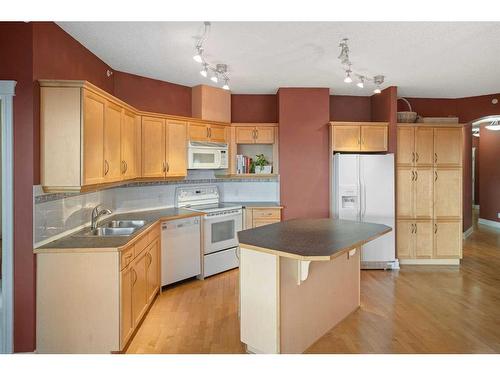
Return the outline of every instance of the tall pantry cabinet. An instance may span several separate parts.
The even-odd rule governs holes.
[[[396,173],[397,185],[397,254],[402,263],[456,263],[462,256],[462,170],[463,128],[462,124],[398,124],[397,135],[398,148]]]

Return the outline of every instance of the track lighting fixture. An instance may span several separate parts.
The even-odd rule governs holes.
[[[207,37],[211,24],[210,22],[204,22],[204,30],[202,36],[198,40],[195,46],[196,54],[192,57],[196,62],[201,63],[203,67],[200,72],[201,75],[206,78],[210,76],[210,80],[215,83],[219,83],[222,79],[225,84],[221,87],[225,90],[229,90],[229,83],[228,68],[226,64],[219,64],[213,65],[206,61],[204,57],[204,51],[203,44],[207,38]],[[213,74],[209,74],[211,71]]]
[[[373,92],[376,94],[380,94],[382,89],[379,87],[383,84],[385,77],[382,75],[377,75],[372,78],[367,76],[358,74],[352,71],[351,67],[352,63],[349,58],[349,51],[348,40],[349,39],[345,38],[340,41],[339,46],[341,49],[340,55],[338,57],[342,65],[345,72],[344,83],[350,83],[353,81],[350,74],[355,74],[359,78],[359,82],[356,85],[360,88],[364,88],[365,81],[371,82],[372,81],[376,86]]]

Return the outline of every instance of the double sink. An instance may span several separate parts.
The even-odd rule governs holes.
[[[146,224],[146,221],[142,220],[111,220],[111,221],[104,223],[100,225],[96,228],[87,230],[76,235],[76,236],[81,237],[98,237],[125,236],[129,236],[138,230]]]

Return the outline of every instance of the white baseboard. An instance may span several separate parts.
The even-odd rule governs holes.
[[[500,229],[500,222],[490,220],[479,218],[478,221],[479,224],[481,224],[496,228]]]
[[[460,265],[460,259],[399,259],[399,263],[402,265]]]
[[[463,233],[463,239],[465,239],[473,233],[473,226],[472,226],[464,232]]]

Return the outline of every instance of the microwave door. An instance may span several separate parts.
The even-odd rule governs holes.
[[[191,154],[191,162],[189,166],[190,168],[199,169],[210,169],[214,168],[216,161],[216,156],[213,150],[197,149],[193,150],[190,150]]]

